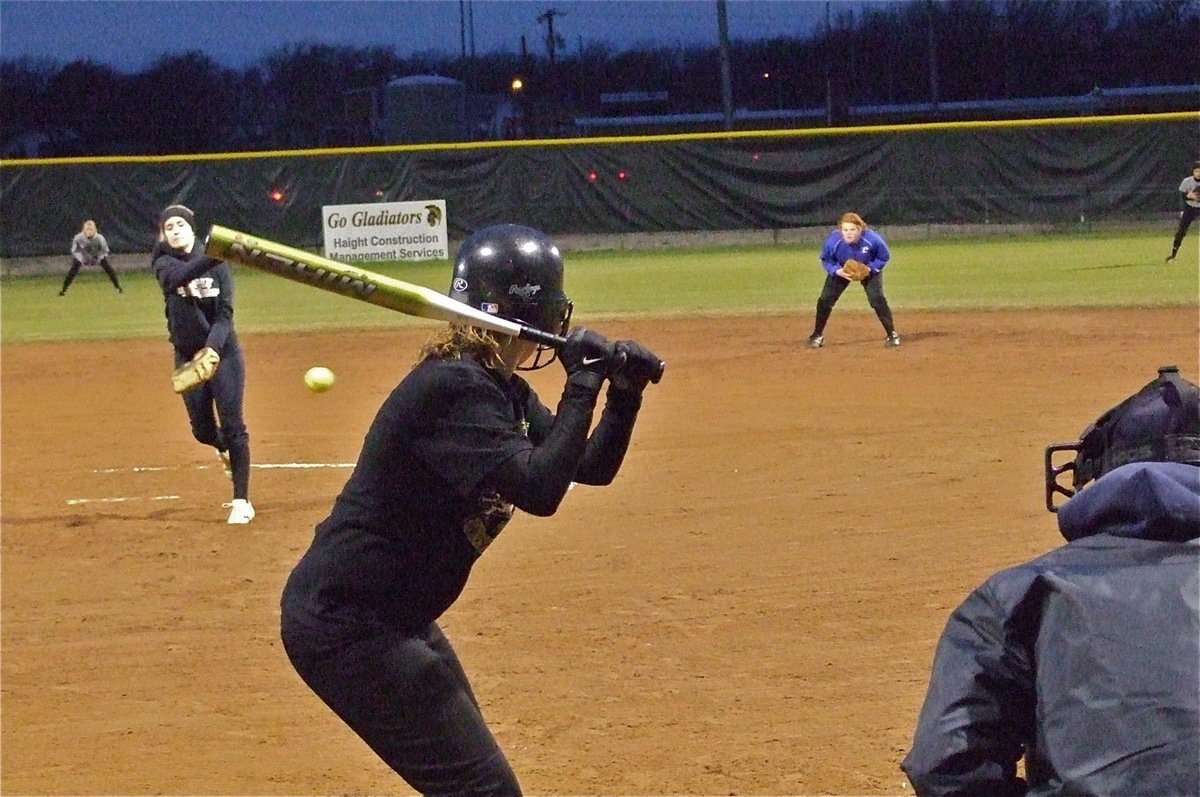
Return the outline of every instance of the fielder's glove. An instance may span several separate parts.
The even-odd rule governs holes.
[[[171,379],[173,389],[178,395],[193,389],[212,378],[215,374],[220,362],[220,358],[217,352],[209,347],[205,347],[195,354],[189,362],[182,365],[173,372]]]
[[[842,265],[842,269],[849,279],[853,281],[861,281],[870,276],[871,272],[870,268],[862,262],[853,259],[849,259]]]

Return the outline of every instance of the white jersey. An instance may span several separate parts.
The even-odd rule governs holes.
[[[110,249],[103,235],[96,233],[90,238],[82,232],[78,232],[72,240],[72,254],[75,259],[89,265],[97,263],[102,259],[107,258],[110,253]]]
[[[1179,189],[1180,193],[1187,194],[1191,193],[1200,189],[1200,182],[1194,176],[1187,176],[1181,183]],[[1189,198],[1185,200],[1188,205],[1192,207],[1200,208],[1200,200],[1197,200]]]

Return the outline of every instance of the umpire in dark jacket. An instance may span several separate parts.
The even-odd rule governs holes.
[[[1077,444],[1050,446],[1046,454],[1046,496],[1067,544],[1037,559],[993,575],[953,612],[937,647],[929,688],[910,751],[901,765],[918,795],[1096,795],[1164,797],[1200,795],[1200,466],[1200,391],[1169,366],[1150,384],[1108,412],[1086,430]],[[1060,451],[1075,451],[1075,460],[1056,467],[1054,457]],[[1070,497],[1059,507],[1053,506],[1056,492]],[[1024,757],[1024,778],[1018,777],[1017,762]],[[1058,483],[1072,475],[1071,490]]]

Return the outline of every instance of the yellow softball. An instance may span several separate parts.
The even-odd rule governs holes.
[[[327,391],[334,385],[336,378],[332,370],[326,367],[320,366],[314,366],[305,373],[304,380],[307,387],[312,391],[316,393],[321,393]]]

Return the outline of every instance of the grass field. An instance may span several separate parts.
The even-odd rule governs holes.
[[[1163,264],[1169,231],[1157,230],[892,242],[893,258],[886,272],[886,292],[894,309],[954,310],[1115,306],[1175,306],[1200,304],[1200,269],[1194,232],[1174,264]],[[794,313],[811,316],[823,277],[815,248],[777,245],[679,250],[568,253],[566,283],[579,319],[624,316],[712,315]],[[166,337],[162,299],[153,277],[145,271],[123,275],[124,295],[116,295],[101,270],[84,270],[64,298],[57,296],[63,275],[6,279],[0,285],[0,342]],[[400,324],[432,324],[236,265],[236,324],[240,333],[382,327]],[[450,265],[445,260],[426,263],[378,265],[371,268],[394,277],[442,291],[449,285]],[[867,310],[862,290],[850,289],[835,312]]]

